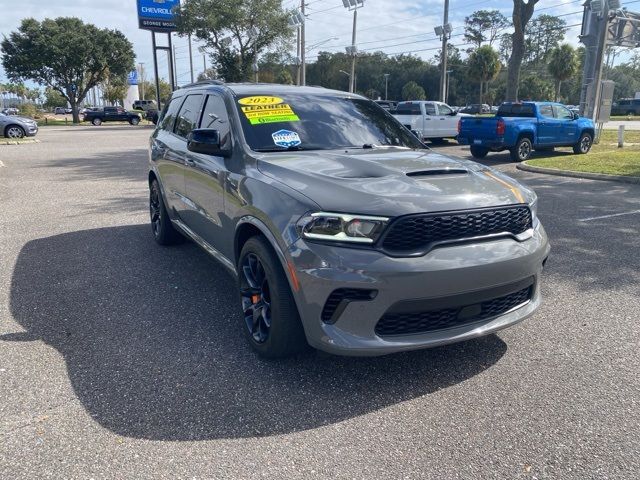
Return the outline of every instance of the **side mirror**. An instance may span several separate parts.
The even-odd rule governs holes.
[[[579,114],[578,113],[572,112],[573,118],[573,120],[577,120],[579,118]]]
[[[214,129],[194,129],[189,134],[187,138],[187,149],[192,152],[217,156],[229,156],[231,152],[225,149],[222,149],[220,143],[221,141],[219,131]]]

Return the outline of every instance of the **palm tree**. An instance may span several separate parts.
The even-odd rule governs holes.
[[[483,85],[495,79],[498,75],[501,69],[501,65],[498,52],[494,50],[491,46],[486,45],[480,47],[471,53],[468,60],[468,74],[470,78],[480,83],[480,90],[479,103],[483,104]]]
[[[578,66],[576,51],[571,45],[565,43],[551,50],[549,59],[548,68],[549,72],[555,80],[555,101],[558,101],[560,97],[560,90],[562,82],[570,78],[576,73]]]

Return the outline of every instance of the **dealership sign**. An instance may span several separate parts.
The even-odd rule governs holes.
[[[172,31],[176,29],[176,25],[174,19],[174,8],[180,6],[180,0],[137,0],[139,27],[143,29],[158,31]]]

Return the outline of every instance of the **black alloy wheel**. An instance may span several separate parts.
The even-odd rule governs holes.
[[[184,237],[174,228],[166,209],[158,181],[154,179],[150,186],[149,204],[150,220],[155,241],[161,245],[172,245],[180,243],[184,241]]]
[[[264,265],[255,253],[250,253],[243,258],[241,268],[241,291],[242,305],[246,327],[254,341],[259,344],[266,342],[270,333],[272,322],[271,297],[271,290]]]

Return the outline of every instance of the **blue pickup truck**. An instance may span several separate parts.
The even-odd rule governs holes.
[[[500,106],[496,115],[492,117],[465,117],[460,119],[458,126],[458,143],[470,145],[471,155],[476,158],[484,158],[488,153],[509,150],[514,161],[523,161],[529,158],[533,150],[551,150],[555,147],[571,146],[576,154],[585,154],[590,150],[594,136],[595,130],[593,121],[577,115],[561,104],[550,102],[507,102]]]

